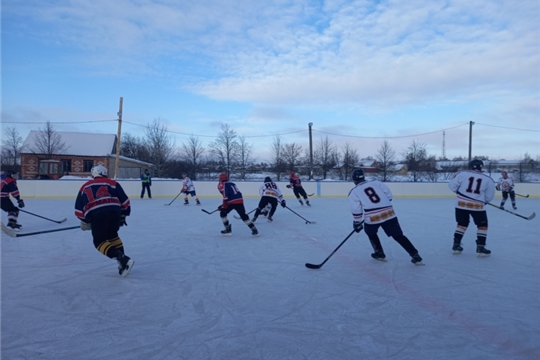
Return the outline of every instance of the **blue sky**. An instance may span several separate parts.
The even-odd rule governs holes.
[[[494,159],[522,158],[526,152],[534,158],[540,157],[540,28],[538,22],[540,7],[538,1],[286,1],[244,1],[100,0],[28,1],[3,0],[2,11],[2,128],[14,127],[24,136],[51,120],[56,130],[116,133],[117,123],[92,121],[117,119],[119,97],[123,97],[123,131],[141,137],[147,124],[158,118],[169,129],[177,147],[191,135],[199,136],[205,146],[220,132],[220,124],[226,123],[255,146],[255,155],[261,162],[267,159],[274,136],[281,133],[283,142],[308,147],[308,123],[312,121],[314,144],[326,136],[338,147],[350,143],[362,157],[373,156],[386,138],[399,156],[413,140],[425,143],[430,154],[442,156],[443,130],[447,157],[468,156],[469,121],[473,121],[473,155],[486,155]]]

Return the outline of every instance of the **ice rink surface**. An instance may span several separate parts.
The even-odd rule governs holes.
[[[454,228],[454,199],[394,199],[394,205],[403,230],[423,256],[426,267],[413,266],[407,253],[396,242],[379,232],[389,262],[374,261],[370,256],[372,250],[365,233],[354,234],[319,271],[305,268],[305,262],[321,263],[352,230],[352,219],[346,199],[311,198],[311,209],[288,197],[288,207],[315,224],[309,224],[289,210],[278,207],[273,224],[260,217],[256,223],[261,237],[252,237],[246,224],[230,215],[233,237],[223,237],[219,212],[208,216],[200,209],[215,210],[221,200],[201,198],[202,206],[184,206],[181,198],[166,206],[172,199],[132,199],[132,214],[120,232],[127,254],[136,261],[131,274],[123,279],[118,275],[116,261],[104,257],[93,246],[90,232],[74,230],[16,238],[2,234],[1,275],[1,321],[2,359],[293,359],[502,359],[540,359],[540,217],[529,221],[488,206],[489,228],[487,246],[493,252],[490,258],[476,258],[475,250],[476,227],[471,224],[463,241],[464,253],[453,256],[451,250]],[[74,199],[25,199],[26,210],[54,219],[69,219],[60,225],[21,212],[19,219],[25,232],[79,225],[73,213]],[[540,199],[518,199],[518,214],[540,213]],[[259,199],[246,198],[246,210],[255,208]]]

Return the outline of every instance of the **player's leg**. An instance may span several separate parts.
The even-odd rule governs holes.
[[[382,261],[386,261],[386,257],[381,243],[379,238],[377,234],[378,229],[380,225],[378,224],[364,224],[364,230],[371,244],[374,251],[371,255],[373,259]]]
[[[507,201],[508,197],[508,192],[504,191],[502,193],[502,200],[500,206],[501,209],[503,209],[506,201]]]
[[[454,254],[460,254],[463,250],[461,243],[461,241],[466,231],[470,221],[469,216],[470,211],[462,209],[456,208],[455,211],[455,217],[457,224],[454,234],[453,246],[452,249]]]
[[[515,210],[517,209],[516,204],[515,193],[513,190],[509,192],[510,197],[513,209]]]
[[[491,251],[485,248],[487,238],[488,224],[487,213],[484,209],[483,211],[470,211],[474,222],[477,227],[477,238],[476,242],[477,246],[477,257],[486,257],[491,255]]]
[[[258,236],[259,234],[257,229],[253,223],[249,218],[249,217],[246,213],[245,208],[243,203],[241,204],[237,204],[231,205],[233,209],[235,209],[239,216],[250,229],[252,231],[252,235],[254,236]]]

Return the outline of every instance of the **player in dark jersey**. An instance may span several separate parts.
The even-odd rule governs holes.
[[[233,210],[235,210],[243,221],[251,230],[253,236],[259,236],[258,230],[250,219],[245,210],[242,194],[233,182],[228,181],[228,176],[225,172],[219,175],[219,180],[218,189],[223,197],[223,203],[218,208],[220,211],[220,216],[226,230],[221,231],[222,235],[227,236],[232,236],[232,230],[230,222],[228,221],[227,214]]]
[[[20,197],[19,189],[18,189],[16,181],[13,177],[14,173],[13,171],[9,171],[6,173],[1,175],[1,190],[0,194],[1,200],[1,209],[9,214],[7,215],[8,221],[7,227],[18,231],[21,227],[21,225],[17,223],[19,212],[19,208],[23,208],[25,206],[24,202]],[[16,199],[18,203],[18,208],[15,206],[10,198],[10,196]]]
[[[119,274],[123,276],[128,275],[134,264],[133,260],[124,254],[124,250],[123,243],[118,234],[120,226],[127,226],[126,217],[130,215],[131,208],[129,199],[120,184],[114,180],[107,177],[107,170],[102,164],[92,167],[91,172],[93,179],[87,182],[80,188],[75,205],[75,214],[81,221],[81,230],[91,230],[95,248],[104,255],[112,259],[117,259]]]
[[[311,206],[309,202],[307,193],[306,192],[301,183],[301,180],[298,174],[293,171],[290,171],[290,177],[289,182],[290,184],[286,186],[288,188],[292,188],[295,196],[297,198],[301,205],[304,205],[302,200],[301,199],[302,196],[308,206]]]

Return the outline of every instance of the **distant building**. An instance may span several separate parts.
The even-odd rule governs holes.
[[[100,164],[108,168],[109,176],[113,178],[116,162],[116,134],[103,134],[55,131],[60,137],[65,146],[63,153],[49,156],[31,151],[35,149],[39,131],[31,131],[23,144],[23,151],[21,155],[21,167],[19,178],[24,179],[58,179],[65,175],[85,177],[91,176],[90,172],[93,166]],[[145,168],[153,168],[153,164],[121,156],[119,157],[118,178],[138,178]]]

